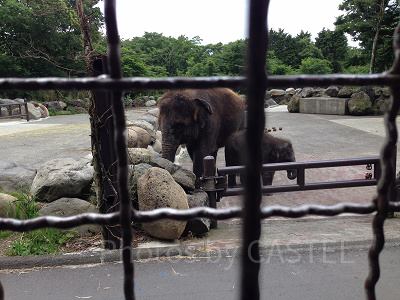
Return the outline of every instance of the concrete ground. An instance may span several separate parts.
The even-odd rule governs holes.
[[[294,145],[297,161],[303,161],[378,156],[385,138],[385,133],[382,116],[358,117],[343,115],[290,114],[285,105],[266,109],[267,122],[265,127],[282,127],[281,131],[272,132],[272,134],[290,139]],[[88,115],[57,116],[39,121],[28,122],[12,121],[0,122],[0,156],[2,160],[35,166],[52,158],[69,157],[79,159],[90,153],[90,129]],[[264,248],[279,246],[302,247],[318,246],[352,247],[357,246],[368,247],[372,239],[371,215],[363,216],[347,214],[331,218],[310,216],[295,220],[278,217],[274,217],[263,221],[263,233],[260,245]],[[230,253],[239,249],[241,240],[242,222],[239,218],[219,222],[217,229],[211,231],[203,238],[186,239],[174,242],[156,241],[141,245],[137,254],[156,255],[167,253],[162,249],[176,249],[169,253],[206,253],[224,250]],[[277,205],[295,207],[307,204],[333,205],[341,202],[370,203],[377,187],[354,188],[286,193],[281,193],[263,197],[262,206]],[[363,178],[367,171],[365,166],[326,169],[307,171],[307,182]],[[397,244],[400,240],[400,218],[386,220],[385,229],[388,243]],[[217,204],[218,208],[242,206],[242,196],[224,198]],[[145,113],[146,109],[127,110],[127,120],[135,120],[141,114]],[[290,183],[283,171],[276,174],[274,184]],[[185,154],[179,164],[191,169],[191,160]],[[224,156],[222,148],[218,155],[217,166],[224,166]],[[100,262],[104,260],[104,253],[91,254]],[[87,256],[81,256],[77,261],[87,261]],[[62,258],[52,259],[53,263],[61,262]],[[397,158],[397,169],[400,164]],[[25,263],[30,259],[24,258]]]

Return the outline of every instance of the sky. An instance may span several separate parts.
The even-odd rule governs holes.
[[[117,13],[119,33],[122,39],[130,39],[134,37],[141,36],[146,32],[154,32],[161,33],[165,36],[177,37],[183,34],[190,39],[198,35],[203,40],[201,44],[215,44],[220,42],[224,44],[248,37],[247,36],[248,8],[248,1],[243,0],[142,0],[117,0]],[[276,30],[281,29],[295,37],[301,30],[311,32],[313,40],[324,27],[333,30],[336,17],[344,13],[337,9],[342,0],[270,0],[268,28]],[[103,11],[104,2],[102,0],[99,4]]]

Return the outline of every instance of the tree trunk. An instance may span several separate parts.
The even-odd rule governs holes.
[[[98,132],[98,125],[99,127],[96,111],[93,92],[88,92],[89,103],[89,115],[91,131],[91,149],[93,158],[94,176],[94,183],[97,203],[97,207],[101,207],[104,201],[104,193],[103,174],[103,166],[100,153],[100,144]],[[82,0],[76,0],[76,9],[79,21],[82,37],[84,49],[84,53],[85,73],[86,77],[93,77],[101,74],[95,74],[94,66],[94,62],[96,58],[93,54],[93,50],[90,33],[88,25],[89,23],[86,15],[85,14]],[[105,231],[103,230],[103,236]]]
[[[84,12],[84,8],[83,5],[82,0],[76,0],[76,8],[79,21],[84,47],[84,59],[85,63],[86,77],[92,77],[93,75],[93,61],[94,63],[93,49],[91,41],[90,33],[88,25],[88,20]]]
[[[373,74],[374,72],[375,58],[376,56],[377,46],[379,35],[383,20],[384,12],[385,9],[388,4],[388,0],[381,0],[381,2],[379,5],[379,12],[375,35],[374,37],[371,55],[370,67],[369,74]]]

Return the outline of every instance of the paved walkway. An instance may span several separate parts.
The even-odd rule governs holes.
[[[297,160],[302,161],[378,156],[384,140],[383,117],[362,117],[327,115],[290,114],[284,105],[266,109],[267,121],[267,128],[282,127],[281,131],[272,132],[272,134],[290,139],[293,143]],[[88,115],[54,116],[38,122],[0,122],[0,156],[3,160],[32,165],[38,164],[52,158],[67,157],[78,159],[90,153],[90,131]],[[371,215],[363,216],[347,214],[332,218],[316,217],[307,217],[299,219],[290,219],[274,217],[263,221],[262,229],[263,233],[260,243],[262,248],[281,247],[352,247],[368,247],[372,239]],[[242,221],[238,219],[219,221],[218,229],[212,230],[203,239],[189,238],[174,242],[154,241],[140,246],[136,251],[137,258],[155,255],[181,254],[188,255],[195,253],[207,255],[211,253],[234,252],[239,250],[241,239]],[[342,189],[288,193],[281,193],[263,197],[262,206],[277,205],[295,207],[305,204],[333,205],[341,202],[369,203],[377,187],[363,187]],[[364,178],[366,171],[365,166],[306,171],[309,182],[318,181]],[[41,258],[40,264],[47,265],[63,263],[72,264],[83,262],[102,262],[111,259],[119,259],[119,254],[111,254],[106,251],[101,252],[55,257],[49,259]],[[400,243],[400,219],[396,218],[385,221],[386,240],[392,244]],[[218,205],[219,208],[242,206],[242,197],[224,197]],[[0,265],[11,267],[8,263],[21,264],[37,264],[30,258],[23,258],[10,261],[0,260]],[[277,172],[274,184],[290,183],[284,172]],[[127,120],[134,120],[146,110],[133,110],[127,112]],[[187,154],[180,162],[184,167],[191,168],[191,162]],[[222,149],[218,155],[218,166],[224,166],[224,157]]]

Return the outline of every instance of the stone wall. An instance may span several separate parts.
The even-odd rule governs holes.
[[[281,104],[288,105],[288,112],[332,114],[370,115],[383,115],[388,107],[390,99],[389,89],[386,87],[363,87],[355,89],[349,87],[331,86],[327,88],[317,88],[307,87],[295,89],[291,88],[285,90],[273,89],[267,92],[265,100],[268,105],[272,104],[271,100],[277,104]]]

